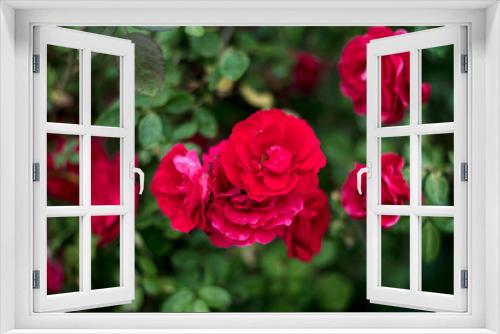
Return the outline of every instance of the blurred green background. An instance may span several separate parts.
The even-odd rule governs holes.
[[[136,44],[136,151],[139,165],[146,174],[145,192],[139,199],[136,217],[136,295],[134,303],[105,309],[111,311],[182,312],[205,311],[266,312],[402,311],[398,309],[371,304],[367,301],[365,284],[366,248],[365,222],[351,220],[344,212],[340,202],[340,189],[355,162],[365,163],[365,117],[354,114],[351,102],[341,94],[336,66],[343,47],[352,37],[366,33],[366,27],[77,27],[84,31],[130,39]],[[314,128],[329,163],[320,173],[320,185],[330,196],[332,219],[329,230],[324,237],[322,251],[309,264],[287,258],[284,244],[280,241],[243,248],[220,249],[213,247],[202,232],[183,234],[171,229],[168,219],[162,215],[149,189],[150,182],[160,160],[174,143],[181,142],[201,152],[229,135],[233,125],[260,108],[278,107],[300,115]],[[452,293],[453,221],[446,218],[424,217],[422,221],[423,290]],[[62,122],[78,122],[79,86],[78,52],[50,46],[48,60],[48,120]],[[422,136],[422,186],[424,203],[431,205],[451,205],[453,200],[453,135]],[[451,121],[453,116],[452,46],[422,51],[422,80],[432,84],[431,99],[423,108],[422,119],[426,122]],[[112,56],[94,54],[92,58],[92,124],[119,126],[119,61]],[[397,225],[382,232],[383,285],[406,288],[409,284],[409,217],[402,217]],[[49,250],[52,257],[62,263],[64,271],[63,291],[78,290],[78,221],[72,223],[72,218],[59,218],[49,224]],[[92,286],[96,288],[116,285],[119,277],[119,240],[99,246],[99,237],[93,239]],[[322,65],[315,90],[305,93],[293,88],[293,72],[298,51],[314,54]],[[397,152],[405,157],[405,175],[408,176],[409,138],[384,139],[383,152]],[[77,164],[70,148],[57,157],[63,167],[67,158]],[[117,151],[117,144],[104,146],[111,158]],[[49,195],[49,205],[66,200]],[[410,31],[426,28],[405,27]],[[55,149],[49,138],[49,149]]]

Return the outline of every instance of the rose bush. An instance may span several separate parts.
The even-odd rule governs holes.
[[[321,62],[317,56],[311,53],[305,52],[300,52],[295,55],[296,62],[293,71],[293,86],[304,93],[311,93],[317,86],[319,82],[321,66]]]
[[[397,154],[393,153],[384,153],[381,158],[381,180],[382,204],[391,205],[400,205],[405,204],[409,201],[410,193],[409,187],[402,173],[404,165],[404,158]],[[356,162],[354,168],[349,174],[342,188],[342,205],[346,213],[352,218],[358,220],[366,218],[366,172],[362,176],[362,194],[360,195],[357,190],[357,172],[366,165]],[[382,216],[382,227],[389,228],[398,222],[400,216]]]
[[[64,280],[64,273],[62,264],[58,260],[54,259],[49,256],[47,259],[47,292],[50,294],[54,294],[60,292],[62,288]]]
[[[346,44],[341,54],[338,64],[338,69],[340,80],[340,88],[343,94],[351,100],[353,104],[355,113],[362,115],[366,115],[366,49],[369,42],[374,39],[399,35],[408,32],[402,28],[395,31],[387,27],[370,27],[365,34],[354,37]],[[384,124],[394,124],[402,121],[409,106],[410,86],[410,65],[409,52],[404,53],[394,54],[382,57],[381,72],[381,94],[382,98],[381,107],[381,119]],[[429,98],[431,86],[427,83],[422,83],[422,98],[423,102],[427,102]]]

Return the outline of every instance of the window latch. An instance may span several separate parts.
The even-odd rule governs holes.
[[[365,167],[360,169],[357,172],[357,190],[359,195],[361,195],[363,194],[362,189],[362,175],[366,173],[368,177],[368,171],[369,171],[368,167]]]
[[[144,173],[140,168],[136,167],[135,166],[134,162],[131,162],[130,165],[130,177],[134,179],[134,175],[137,174],[139,175],[139,194],[142,195],[144,188]]]

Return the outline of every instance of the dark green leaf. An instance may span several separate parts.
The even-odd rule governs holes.
[[[198,123],[199,131],[201,135],[207,138],[216,138],[218,131],[218,126],[217,121],[213,114],[207,110],[202,108],[196,110],[194,115]]]
[[[134,28],[146,31],[155,32],[159,32],[172,30],[176,29],[176,27],[158,26],[135,26]]]
[[[434,226],[431,222],[426,222],[422,229],[422,259],[425,263],[429,263],[434,261],[438,257],[440,249],[441,240],[439,232]]]
[[[120,124],[120,112],[119,114],[120,103],[117,99],[114,103],[101,113],[99,115],[95,122],[97,124],[95,125],[106,126],[119,126]]]
[[[174,128],[173,132],[172,137],[174,141],[181,141],[185,139],[191,138],[194,134],[195,135],[198,129],[198,124],[195,122],[191,121],[182,124]]]
[[[331,312],[346,310],[350,303],[353,293],[353,288],[351,283],[347,278],[340,274],[336,273],[331,273],[319,277],[315,287],[316,298],[318,299],[319,303],[323,310]]]
[[[237,50],[233,49],[228,49],[230,50],[225,51],[221,58],[220,67],[221,74],[226,77],[234,81],[238,80],[245,72],[249,68],[250,61],[246,53],[242,51]]]
[[[454,229],[454,225],[453,218],[449,217],[433,217],[432,220],[433,224],[442,232],[447,233],[453,233]]]
[[[192,106],[194,102],[194,97],[190,94],[186,92],[177,92],[172,95],[167,103],[166,108],[169,113],[174,114],[182,114],[188,111]]]
[[[155,40],[148,36],[140,33],[130,33],[129,38],[135,43],[135,83],[136,89],[139,93],[150,96],[155,96],[158,91],[161,87],[163,83],[164,73],[163,52]]]
[[[218,34],[214,32],[207,32],[200,37],[190,37],[190,43],[192,48],[195,52],[201,56],[206,57],[212,57],[216,55],[221,47],[222,42]]]
[[[163,137],[163,131],[162,120],[157,114],[153,113],[149,113],[142,118],[139,124],[138,129],[138,135],[139,143],[145,148],[149,148],[153,147],[157,145],[162,141]]]
[[[206,286],[199,289],[198,294],[201,299],[206,302],[207,305],[216,309],[224,309],[228,307],[231,303],[231,296],[228,291],[220,287],[212,286]]]
[[[162,304],[161,309],[162,312],[187,312],[191,311],[193,306],[194,296],[193,292],[187,289],[181,289],[175,293],[171,296]]]
[[[429,200],[431,204],[438,205],[448,205],[448,194],[449,188],[448,183],[445,177],[440,173],[436,172],[432,172],[426,177],[424,187],[425,193],[425,197]]]

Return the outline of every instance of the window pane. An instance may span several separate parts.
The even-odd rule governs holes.
[[[79,110],[79,50],[57,46],[47,45],[47,119],[49,122],[72,123],[80,123]]]
[[[454,202],[453,195],[454,191],[453,187],[454,171],[453,156],[454,134],[440,134],[438,135],[431,135],[421,136],[422,152],[422,186],[423,194],[422,199],[424,205],[443,205],[452,206]]]
[[[410,197],[410,182],[409,171],[410,167],[409,154],[409,137],[391,137],[391,138],[381,138],[381,150],[382,154],[380,158],[380,176],[381,180],[380,189],[380,204],[389,205],[404,205],[409,203]]]
[[[120,127],[120,77],[119,70],[120,60],[118,56],[96,53],[92,53],[91,63],[92,71],[91,73],[92,111],[91,115],[92,119],[92,124],[96,125]]]
[[[47,225],[47,294],[53,294],[79,291],[79,227],[80,217],[65,217],[63,218],[47,218]]]
[[[94,216],[91,218],[92,242],[92,261],[91,274],[92,278],[91,285],[91,289],[96,289],[114,287],[120,286],[120,216]]]
[[[391,287],[405,289],[409,289],[410,276],[409,274],[410,254],[410,224],[408,216],[380,216],[381,234],[381,262],[382,270],[381,285],[385,287]]]
[[[453,294],[453,270],[454,222],[452,217],[422,217],[422,290],[430,292]]]
[[[80,170],[79,136],[73,135],[63,135],[47,134],[47,206],[68,205],[80,205]]]
[[[380,115],[380,122],[382,126],[399,125],[405,125],[409,124],[410,114],[409,116],[410,94],[410,52],[404,52],[402,53],[387,55],[380,57]]]
[[[121,196],[120,185],[121,179],[120,142],[120,138],[114,138],[92,137],[91,144],[91,205],[119,205],[121,202]]]
[[[421,50],[422,95],[423,102],[421,116],[422,123],[452,122],[454,119],[453,114],[454,92],[454,68],[453,45],[449,45],[433,48],[425,49]]]

